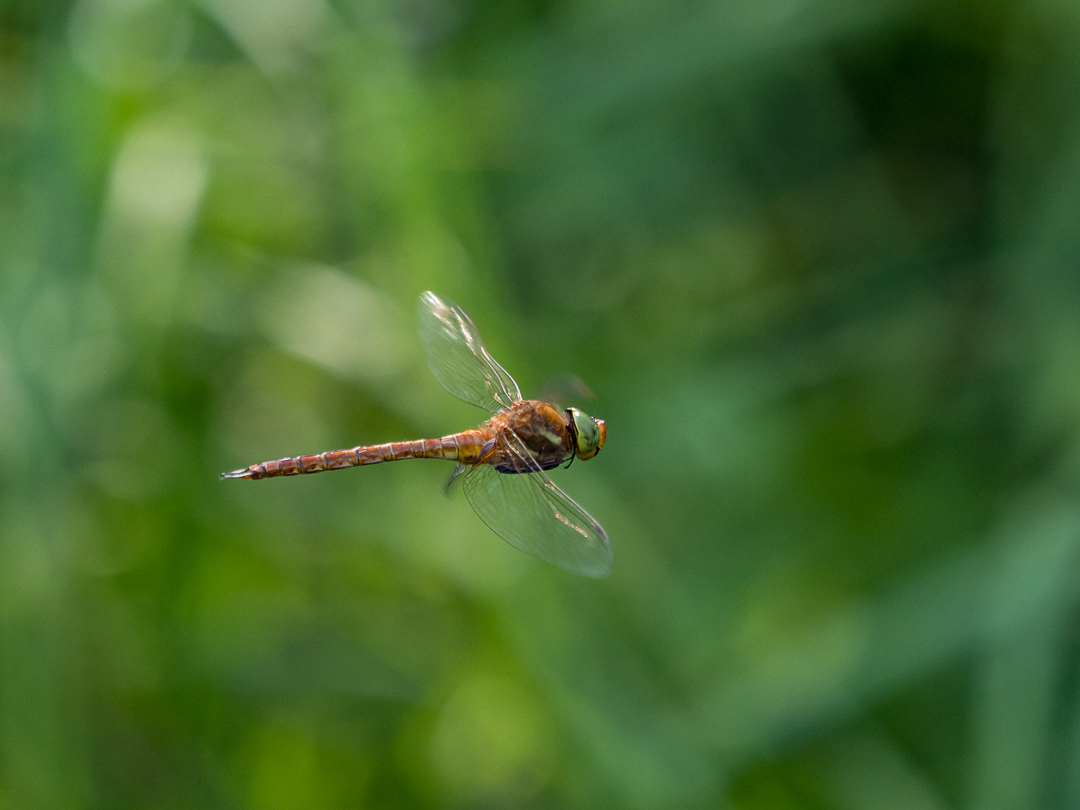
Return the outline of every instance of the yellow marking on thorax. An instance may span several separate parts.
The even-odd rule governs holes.
[[[557,434],[545,428],[546,429],[541,429],[540,434],[552,444],[559,447],[562,443],[561,437]]]

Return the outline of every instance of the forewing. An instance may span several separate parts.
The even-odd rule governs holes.
[[[464,401],[494,413],[521,399],[520,391],[515,381],[494,359],[487,350],[475,325],[459,306],[428,291],[421,295],[418,308],[419,320],[419,333],[431,372],[447,391]]]
[[[545,472],[536,467],[517,438],[500,437],[499,441],[535,469],[531,473],[504,474],[487,464],[476,465],[464,478],[464,491],[473,509],[494,532],[515,547],[572,573],[597,578],[607,577],[611,572],[612,554],[607,535],[595,519],[553,483]]]
[[[534,398],[553,404],[561,410],[570,405],[595,401],[595,395],[582,379],[575,375],[566,374],[558,376],[547,380]]]

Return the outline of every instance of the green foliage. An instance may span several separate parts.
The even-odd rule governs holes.
[[[1080,441],[1080,9],[1074,3],[726,2],[533,3],[180,0],[7,0],[0,20],[0,808],[385,807],[1009,808],[1080,805],[1080,701],[1077,693]],[[574,578],[502,544],[457,497],[441,495],[451,465],[417,462],[255,483],[217,480],[219,472],[282,456],[456,432],[484,418],[442,391],[424,366],[413,320],[416,295],[429,289],[459,301],[527,392],[566,372],[585,379],[610,430],[603,453],[556,476],[608,529],[616,568],[607,582]]]

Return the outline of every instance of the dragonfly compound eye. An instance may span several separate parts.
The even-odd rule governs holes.
[[[578,458],[586,460],[595,456],[603,445],[606,437],[606,424],[601,420],[592,417],[575,408],[569,408],[570,413],[573,419],[576,432],[576,453]]]

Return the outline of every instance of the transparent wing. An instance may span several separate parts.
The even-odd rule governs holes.
[[[447,391],[464,401],[494,413],[521,399],[521,393],[514,379],[495,361],[486,348],[474,323],[457,304],[426,291],[421,296],[418,308],[420,336],[431,372]]]
[[[549,379],[541,387],[534,398],[553,404],[561,410],[570,405],[595,401],[595,395],[582,379],[576,375],[566,374]]]
[[[500,473],[490,464],[475,465],[464,478],[464,490],[469,503],[489,528],[513,546],[572,573],[597,578],[607,577],[611,572],[612,554],[607,535],[597,521],[553,483],[545,472],[539,469],[517,437],[504,435],[498,438],[502,449],[515,454],[519,467],[532,468],[534,472],[515,474]]]

